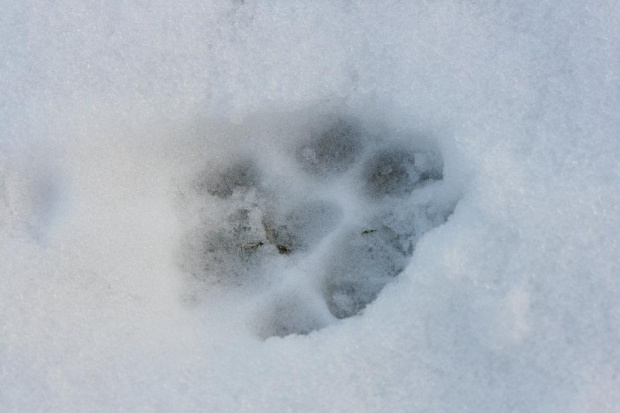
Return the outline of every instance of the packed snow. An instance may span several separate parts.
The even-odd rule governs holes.
[[[610,0],[507,2],[462,0],[365,2],[350,0],[287,1],[223,0],[81,2],[68,0],[49,3],[0,0],[0,411],[105,411],[620,412],[620,3]]]

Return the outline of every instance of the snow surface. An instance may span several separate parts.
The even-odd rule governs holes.
[[[248,411],[615,412],[620,410],[620,109],[620,3],[612,0],[530,1],[278,1],[60,1],[51,3],[0,0],[0,411]],[[229,201],[201,192],[201,183],[247,156],[253,158],[270,182],[254,213],[269,204],[278,219],[319,198],[339,212],[304,215],[302,252],[286,255],[270,250],[255,268],[240,260],[221,268],[226,275],[239,263],[252,282],[215,282],[196,240],[224,221],[233,202],[250,202],[248,190],[232,192]],[[427,139],[443,165],[442,182],[378,200],[363,193],[363,166],[328,166],[325,175],[297,164],[313,154],[298,146],[331,118],[350,119],[382,144],[408,146]],[[411,257],[406,255],[404,272],[380,284],[362,312],[344,318],[326,304],[320,278],[346,231],[374,229],[355,222],[376,212],[391,224],[424,223]],[[338,272],[360,267],[355,253],[336,254]],[[433,220],[419,205],[443,207],[443,219]],[[342,229],[326,235],[321,224]]]

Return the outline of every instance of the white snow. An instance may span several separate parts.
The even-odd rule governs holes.
[[[0,411],[249,411],[614,412],[620,410],[620,75],[620,3],[610,0],[511,2],[445,0],[412,2],[211,0],[86,2],[67,0],[49,3],[0,0],[0,381]],[[200,255],[203,235],[226,224],[229,213],[251,204],[252,236],[260,233],[261,211],[271,208],[284,220],[299,205],[311,205],[299,224],[310,232],[297,253],[279,254],[266,238],[255,265],[227,259],[217,270],[225,278],[241,267],[242,281],[214,281],[210,258]],[[416,189],[412,194],[376,199],[363,194],[364,164],[379,148],[415,146],[417,164],[443,162],[443,180]],[[406,261],[405,271],[386,284],[356,253],[343,253],[351,235],[374,229],[367,222],[383,224],[401,235],[415,226],[415,251]],[[339,119],[348,119],[363,132],[363,147],[351,163],[322,174],[300,165],[300,145]],[[359,314],[339,320],[325,302],[324,279],[332,268],[358,268],[382,292]],[[247,156],[254,159],[266,179],[263,189],[236,190],[227,200],[201,192],[199,183]]]

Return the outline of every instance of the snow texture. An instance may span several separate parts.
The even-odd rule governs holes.
[[[212,0],[83,2],[64,0],[50,3],[0,0],[0,411],[127,411],[616,412],[620,410],[620,39],[620,3],[610,0],[511,2],[455,0],[405,2]]]

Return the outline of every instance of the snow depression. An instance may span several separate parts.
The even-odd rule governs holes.
[[[274,0],[84,1],[31,2],[2,0],[0,20],[0,411],[141,411],[578,412],[620,412],[620,3],[611,0],[529,1],[442,0],[438,1]]]

